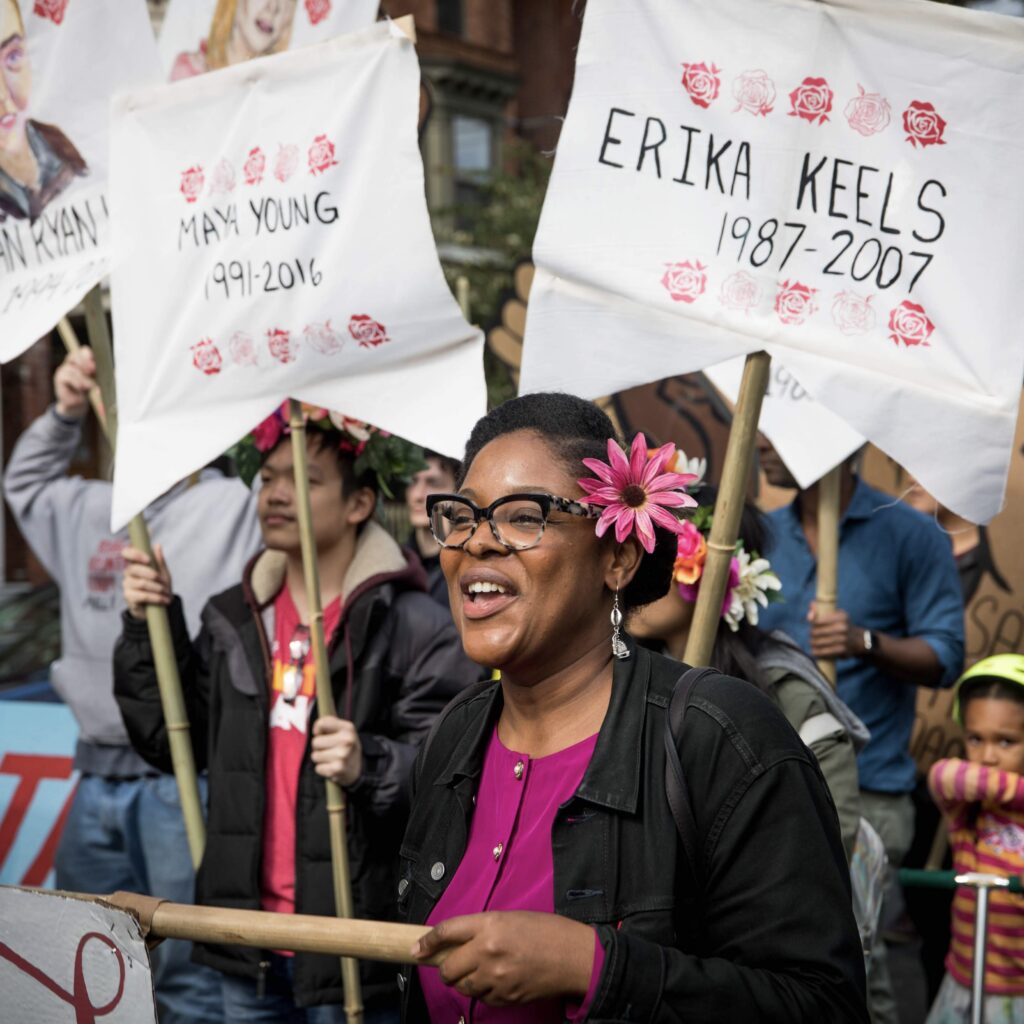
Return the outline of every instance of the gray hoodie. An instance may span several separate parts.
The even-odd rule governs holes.
[[[80,423],[61,418],[52,406],[23,433],[15,447],[3,479],[4,493],[22,534],[60,589],[62,653],[50,672],[54,687],[73,712],[80,732],[74,767],[100,776],[129,775],[151,770],[132,749],[113,695],[112,651],[122,627],[122,550],[128,543],[127,530],[110,534],[111,484],[66,475],[80,439]],[[196,484],[181,483],[153,503],[144,513],[154,541],[162,543],[178,595],[182,595],[191,635],[199,633],[199,613],[210,597],[238,583],[248,560],[261,546],[255,495],[239,481],[205,469]]]

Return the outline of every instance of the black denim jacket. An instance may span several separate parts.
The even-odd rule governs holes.
[[[834,807],[813,758],[775,706],[748,683],[715,674],[700,682],[690,695],[679,750],[702,847],[702,863],[691,869],[683,855],[665,793],[665,718],[680,664],[632,645],[630,659],[615,664],[611,702],[590,763],[574,796],[559,808],[552,831],[555,913],[596,926],[606,956],[588,1021],[838,1023],[867,1021],[861,948],[851,908],[849,877]],[[412,813],[401,851],[400,914],[409,923],[423,923],[454,876],[465,850],[484,754],[502,707],[501,684],[489,683],[470,688],[448,707],[419,756]],[[399,977],[406,1023],[429,1020],[415,968],[404,967]]]

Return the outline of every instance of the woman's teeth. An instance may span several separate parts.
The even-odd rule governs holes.
[[[472,595],[490,593],[507,594],[506,588],[499,584],[490,582],[481,581],[471,583],[468,588],[468,593]]]

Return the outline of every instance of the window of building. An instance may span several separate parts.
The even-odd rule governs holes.
[[[462,0],[437,0],[437,23],[439,32],[455,35],[462,35],[463,29],[463,7]]]
[[[494,128],[491,122],[483,118],[456,114],[451,118],[452,150],[456,206],[472,205],[478,202],[481,188],[490,178],[494,168]]]

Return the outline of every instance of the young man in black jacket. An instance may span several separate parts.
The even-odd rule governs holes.
[[[408,812],[410,773],[420,742],[444,704],[482,673],[463,653],[449,615],[425,594],[422,568],[371,519],[376,504],[376,476],[355,473],[356,451],[367,445],[388,446],[393,440],[348,421],[313,419],[308,426],[311,496],[333,688],[339,717],[316,720],[315,689],[296,510],[290,438],[277,413],[253,433],[262,458],[259,514],[266,548],[248,564],[242,583],[210,600],[203,612],[203,629],[195,645],[189,642],[180,605],[160,551],[153,567],[141,553],[127,550],[125,626],[115,652],[115,693],[134,747],[155,767],[172,770],[144,614],[147,602],[169,605],[198,768],[209,772],[210,791],[207,845],[197,879],[197,902],[208,905],[330,915],[334,909],[324,778],[332,778],[348,790],[348,844],[357,917],[392,919],[398,851]],[[343,1020],[343,987],[336,957],[198,945],[196,958],[225,972],[225,1007],[227,1020],[293,1020],[296,1008],[311,1007],[302,1019],[317,1023]],[[367,1023],[398,1020],[394,968],[363,962],[362,981]]]

